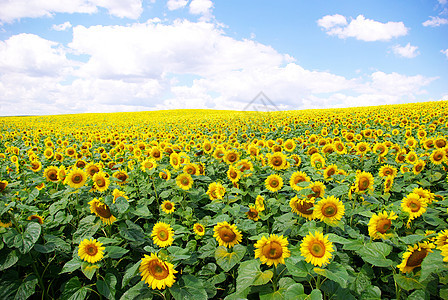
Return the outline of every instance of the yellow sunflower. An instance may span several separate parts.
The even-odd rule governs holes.
[[[415,175],[417,175],[421,173],[421,172],[424,168],[426,164],[424,160],[419,159],[415,165],[413,166],[412,171]]]
[[[39,172],[42,168],[42,164],[41,162],[37,160],[34,160],[30,162],[31,166],[30,167],[31,170],[35,172]]]
[[[296,144],[293,139],[289,139],[284,142],[283,146],[286,151],[291,152],[296,148]]]
[[[237,183],[240,179],[241,177],[241,173],[238,169],[231,165],[230,165],[228,170],[227,172],[227,176],[229,180],[233,183]]]
[[[436,238],[436,245],[438,249],[441,249],[447,245],[448,245],[448,229],[446,230],[444,230],[439,233],[438,234]]]
[[[36,189],[40,190],[39,191],[45,188],[45,184],[46,183],[42,182],[36,186]]]
[[[322,182],[318,181],[310,183],[310,185],[306,188],[310,188],[311,189],[313,193],[306,196],[310,199],[313,198],[321,198],[324,196],[325,192],[325,186]]]
[[[26,219],[31,221],[35,220],[40,224],[42,225],[44,222],[43,217],[38,215],[32,215],[30,216]]]
[[[161,208],[165,213],[170,214],[174,212],[175,208],[175,204],[172,202],[168,200],[166,200],[161,204]]]
[[[294,166],[298,167],[298,165],[299,167],[302,161],[300,156],[296,154],[294,154],[289,157],[292,158],[294,161]]]
[[[443,257],[443,262],[448,263],[448,246],[445,246],[441,248],[441,254]]]
[[[158,161],[162,159],[163,158],[163,154],[162,150],[158,147],[153,147],[150,151],[150,156],[156,160]]]
[[[171,174],[169,170],[165,169],[164,169],[160,172],[159,173],[159,177],[164,180],[169,180],[171,178]]]
[[[240,155],[239,154],[237,151],[231,150],[229,150],[225,152],[223,159],[227,164],[232,164],[239,160]]]
[[[209,196],[210,200],[214,200],[223,199],[224,196],[226,191],[225,187],[221,185],[223,184],[220,183],[214,182],[210,184],[206,193]]]
[[[170,163],[173,168],[177,170],[180,166],[181,165],[180,160],[180,155],[175,152],[174,152],[170,154]]]
[[[103,223],[109,225],[113,223],[116,219],[112,214],[109,207],[99,199],[95,198],[89,202],[90,207],[90,211],[96,215],[101,219]]]
[[[70,187],[75,188],[79,188],[83,186],[87,180],[87,173],[81,169],[74,167],[67,175],[64,180],[64,184],[68,184]]]
[[[362,193],[363,193],[370,189],[372,191],[373,191],[373,187],[374,181],[373,175],[367,172],[363,171],[362,172],[358,171],[356,176],[355,183],[355,192]]]
[[[5,180],[1,180],[0,183],[0,191],[4,191],[6,188],[8,184],[9,183]]]
[[[304,188],[297,185],[298,183],[303,182],[309,182],[311,181],[309,177],[308,177],[306,173],[299,171],[292,173],[289,183],[290,185],[293,190],[299,191]]]
[[[257,195],[256,199],[255,200],[255,207],[257,210],[257,211],[261,212],[265,210],[264,199],[265,198],[260,195]]]
[[[302,217],[304,217],[309,220],[313,220],[315,218],[314,215],[314,198],[309,199],[305,198],[304,199],[300,199],[296,196],[291,199],[289,203],[292,210],[295,213]]]
[[[386,179],[384,183],[384,193],[385,193],[389,192],[392,187],[394,179],[393,177],[386,177]]]
[[[247,215],[249,219],[256,221],[260,220],[259,219],[259,211],[257,210],[255,205],[251,204],[250,206],[249,204],[249,210],[250,211],[246,212],[246,216]]]
[[[126,196],[124,191],[121,191],[117,189],[114,189],[114,190],[112,194],[114,198],[113,201],[114,204],[116,200],[119,197],[123,197],[128,200],[129,198]]]
[[[181,174],[177,176],[176,181],[177,186],[182,189],[184,190],[188,190],[192,187],[193,183],[193,179],[192,178],[189,174],[183,173],[181,173]]]
[[[285,264],[285,258],[290,257],[290,252],[287,246],[289,245],[287,238],[282,235],[278,236],[272,233],[268,238],[264,236],[259,240],[254,245],[256,249],[254,250],[255,254],[255,258],[260,258],[261,262],[270,266],[273,264],[276,266],[279,264]]]
[[[273,154],[268,154],[267,157],[268,161],[268,165],[275,170],[279,171],[280,170],[285,169],[287,166],[287,156],[280,152],[276,152]]]
[[[369,234],[372,239],[386,239],[393,235],[389,231],[392,224],[392,220],[396,220],[398,216],[394,212],[390,212],[382,211],[378,215],[374,213],[370,219],[368,224],[368,228]]]
[[[203,225],[199,223],[195,223],[193,226],[193,229],[195,233],[196,234],[200,236],[203,236],[205,233],[205,229],[204,225]]]
[[[91,177],[92,177],[97,173],[100,171],[100,167],[96,164],[92,162],[88,164],[87,164],[85,168],[87,174]]]
[[[79,244],[78,251],[78,255],[81,259],[90,263],[95,263],[99,261],[104,257],[104,253],[105,247],[103,247],[103,244],[95,239],[85,239]]]
[[[100,172],[95,173],[92,178],[94,187],[97,191],[102,192],[106,191],[108,188],[110,184],[110,181],[106,174],[102,171],[98,171]]]
[[[420,216],[425,212],[427,207],[427,203],[424,198],[421,198],[418,194],[414,193],[410,193],[409,195],[402,200],[401,206],[403,211],[409,214],[409,219],[408,223],[414,219]]]
[[[156,163],[155,159],[146,159],[141,162],[141,167],[139,168],[143,171],[155,169],[157,167],[157,163]]]
[[[174,237],[174,232],[170,225],[166,223],[162,222],[159,222],[154,225],[151,235],[153,239],[154,244],[158,245],[158,246],[163,248],[164,247],[170,246],[173,242],[174,240],[173,235]]]
[[[269,175],[265,181],[265,185],[268,190],[272,192],[276,192],[280,190],[283,186],[283,180],[279,175],[273,174],[271,175]]]
[[[329,263],[329,262],[332,257],[333,247],[333,243],[329,241],[327,236],[324,236],[322,232],[315,231],[314,235],[310,232],[303,240],[300,247],[302,257],[305,257],[305,261],[311,263],[315,266],[324,266]]]
[[[183,172],[187,174],[194,175],[200,175],[200,173],[199,166],[197,164],[193,163],[187,163],[183,168]]]
[[[214,227],[214,233],[213,237],[215,237],[220,246],[230,247],[229,248],[234,246],[242,241],[242,237],[241,233],[234,224],[231,225],[226,221],[218,223]]]
[[[174,269],[174,265],[168,262],[166,262],[158,258],[156,254],[151,253],[151,257],[145,254],[141,261],[139,268],[142,277],[141,281],[143,281],[149,285],[153,289],[157,289],[161,290],[167,288],[165,287],[170,287],[174,284],[176,279],[174,274],[178,272]]]
[[[383,178],[388,177],[395,177],[397,174],[397,169],[394,167],[390,165],[386,164],[386,165],[381,166],[379,170],[379,176]]]
[[[317,203],[314,207],[314,217],[332,226],[337,224],[337,222],[341,220],[345,212],[344,204],[337,198],[333,196],[328,197],[324,198],[317,202]]]
[[[408,246],[407,251],[403,254],[403,258],[401,263],[397,267],[403,273],[407,273],[412,271],[415,267],[420,267],[425,257],[431,252],[433,252],[432,249],[435,248],[435,245],[431,243],[426,242],[421,242],[412,246]]]
[[[433,164],[438,165],[442,164],[446,159],[446,152],[443,150],[445,149],[437,149],[433,151],[430,156],[430,159]]]
[[[325,167],[325,160],[319,153],[316,153],[312,154],[310,159],[311,163],[312,166],[317,169],[320,169]]]
[[[59,172],[59,168],[55,166],[50,166],[46,168],[45,167],[44,173],[44,177],[45,177],[47,181],[56,182],[60,181],[59,180],[58,174]]]
[[[332,176],[338,173],[338,169],[337,165],[333,164],[326,167],[323,174],[325,179],[328,180],[332,180]]]

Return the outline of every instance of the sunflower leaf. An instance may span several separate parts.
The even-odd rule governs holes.
[[[238,244],[233,247],[232,252],[228,252],[227,248],[223,246],[220,246],[216,248],[215,253],[215,258],[218,265],[226,272],[227,272],[231,269],[239,262],[240,262],[246,252],[246,247],[243,246]]]
[[[35,275],[30,275],[22,282],[17,291],[14,298],[16,300],[20,300],[27,299],[35,293],[35,288],[38,282],[38,280]]]
[[[106,280],[102,281],[104,280],[98,280],[96,284],[99,293],[105,297],[109,299],[114,299],[116,290],[115,288],[117,281],[116,277],[111,273],[107,273],[104,279]]]
[[[175,283],[170,289],[171,293],[176,300],[187,300],[191,299],[200,300],[204,299],[204,300],[208,299],[208,297],[202,281],[196,277],[191,275],[183,275],[180,281]]]
[[[85,299],[90,292],[89,288],[82,286],[82,285],[78,277],[72,277],[64,286],[64,291],[63,291],[61,299],[64,300],[81,300]]]
[[[20,252],[23,254],[28,253],[33,247],[36,242],[39,238],[41,233],[41,227],[40,223],[32,222],[27,225],[25,232],[21,235],[21,240],[18,247]]]
[[[88,279],[91,280],[93,277],[96,271],[99,270],[100,266],[97,264],[91,264],[86,262],[82,262],[81,265],[81,270]]]
[[[75,244],[79,244],[82,240],[86,238],[91,237],[97,232],[101,225],[97,222],[95,223],[96,216],[92,215],[90,215],[80,220],[78,227],[78,228],[73,234],[73,243]]]
[[[395,274],[394,277],[395,282],[402,288],[407,291],[414,289],[421,289],[425,287],[415,279],[413,278],[409,278],[401,274]]]
[[[443,261],[443,256],[441,255],[439,250],[434,250],[434,252],[433,253],[429,253],[423,260],[423,261],[421,265],[421,271],[420,282],[422,282],[428,278],[428,277],[431,273],[436,274],[445,269],[447,269],[446,268]]]
[[[2,249],[4,250],[0,251],[0,271],[3,271],[11,267],[16,264],[19,259],[18,252],[17,250],[10,251],[11,252],[7,253],[8,251],[7,249]]]

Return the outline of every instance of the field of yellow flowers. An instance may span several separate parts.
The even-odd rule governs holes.
[[[68,115],[0,118],[0,299],[246,299],[448,299],[448,193],[447,172],[448,102],[427,103],[344,109],[273,112],[244,112],[201,110],[180,110],[128,113]]]

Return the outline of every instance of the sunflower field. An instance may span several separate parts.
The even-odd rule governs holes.
[[[448,142],[448,101],[359,108],[270,112],[246,112],[203,110],[178,110],[128,113],[92,114],[0,118],[0,299],[347,299],[448,299]]]

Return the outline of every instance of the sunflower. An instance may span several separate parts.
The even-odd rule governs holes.
[[[243,173],[247,170],[252,171],[253,171],[253,164],[250,160],[246,159],[242,159],[244,160],[241,160],[236,163],[236,166],[242,174]],[[249,176],[252,174],[246,174],[243,176]]]
[[[162,149],[161,149],[158,147],[153,147],[152,149],[151,147],[150,153],[149,153],[151,157],[157,161],[161,160],[163,158],[163,154]]]
[[[42,168],[42,164],[41,162],[37,160],[34,160],[30,162],[31,166],[30,167],[31,170],[35,172],[39,172]]]
[[[415,164],[417,162],[418,158],[417,153],[416,155],[415,151],[410,151],[406,156],[406,162],[410,163],[411,164]]]
[[[268,238],[264,236],[259,240],[254,245],[256,249],[254,250],[255,254],[255,259],[259,257],[261,262],[270,266],[273,264],[276,266],[279,264],[285,264],[285,258],[290,257],[290,252],[287,246],[289,245],[287,238],[282,235],[280,236],[273,234],[271,234]]]
[[[256,221],[260,220],[259,219],[259,212],[256,207],[256,206],[252,204],[250,205],[249,206],[249,210],[250,211],[246,212],[246,216],[247,215],[249,219]]]
[[[383,143],[376,143],[373,148],[372,151],[379,156],[382,157],[386,156],[387,152],[388,154],[388,149],[386,145]]]
[[[332,180],[332,176],[338,173],[338,169],[337,165],[333,164],[326,167],[323,174],[325,179],[328,180]]]
[[[164,180],[169,180],[171,178],[171,174],[169,170],[165,169],[164,169],[160,172],[159,173],[159,177]]]
[[[168,200],[166,200],[161,204],[161,208],[165,213],[170,214],[174,212],[175,208],[175,204],[172,202]]]
[[[87,179],[87,173],[81,169],[74,167],[67,175],[64,180],[64,184],[68,184],[70,187],[75,188],[79,188],[83,186],[86,183]]]
[[[177,170],[178,168],[179,170],[180,164],[181,166],[180,159],[179,154],[178,154],[175,152],[174,152],[170,154],[170,163],[173,168]]]
[[[289,139],[284,142],[283,146],[286,151],[290,152],[294,151],[295,147],[296,149],[296,145],[294,141],[295,140]]]
[[[221,146],[217,146],[219,147],[216,147],[213,153],[213,157],[218,160],[222,160],[224,157],[224,156],[226,153],[225,149]]]
[[[368,228],[369,234],[372,239],[386,239],[393,235],[389,232],[388,232],[392,224],[392,220],[396,220],[398,216],[394,212],[390,212],[382,211],[378,215],[374,213],[370,219],[368,224]]]
[[[36,189],[40,190],[39,191],[45,188],[45,184],[46,183],[42,182],[36,186]]]
[[[219,183],[214,182],[210,184],[206,193],[209,197],[211,201],[212,200],[223,199],[223,197],[225,194],[226,190],[224,186],[223,186]]]
[[[188,190],[192,187],[193,183],[193,179],[192,178],[189,174],[183,173],[182,173],[176,177],[176,183],[178,187],[184,190]]]
[[[426,212],[427,204],[427,200],[426,202],[424,198],[421,198],[418,194],[414,193],[410,193],[409,195],[402,200],[401,206],[403,211],[409,214],[409,219],[408,223],[412,220],[420,216],[425,212]]]
[[[205,153],[210,154],[213,150],[213,146],[210,141],[206,140],[204,140],[202,144],[202,149],[203,149]]]
[[[332,257],[333,247],[333,243],[329,241],[327,236],[324,236],[322,232],[315,231],[314,235],[310,232],[303,240],[300,247],[301,254],[305,259],[306,262],[311,262],[315,266],[324,266],[329,262]]]
[[[159,222],[154,225],[151,235],[153,239],[154,244],[158,245],[158,246],[163,248],[169,246],[173,243],[174,240],[173,235],[174,237],[174,232],[170,225],[166,223],[162,222]]]
[[[241,172],[236,168],[230,164],[229,169],[227,172],[227,176],[229,180],[233,183],[237,183],[240,180],[241,176]]]
[[[265,210],[264,199],[265,198],[260,195],[257,195],[256,199],[255,200],[255,207],[259,213],[260,212],[261,212]]]
[[[276,192],[280,190],[283,186],[283,180],[279,175],[273,174],[271,175],[269,175],[265,181],[265,186],[268,190],[272,192]]]
[[[215,237],[220,246],[231,247],[232,247],[237,244],[238,244],[242,241],[242,237],[241,233],[234,224],[231,225],[226,221],[223,222],[217,223],[218,224],[214,226],[214,233],[213,237]]]
[[[306,173],[299,171],[292,173],[289,183],[290,185],[293,190],[299,191],[303,188],[299,186],[297,184],[301,182],[309,182],[311,181],[309,177],[308,177]]]
[[[438,249],[441,249],[447,245],[448,245],[448,229],[446,230],[442,230],[444,231],[439,232],[436,238],[436,245]]]
[[[395,160],[398,163],[404,163],[406,159],[406,150],[402,150],[398,151],[396,155]]]
[[[119,171],[114,172],[112,176],[117,179],[118,179],[118,183],[119,185],[123,185],[127,183],[127,180],[129,177],[126,171],[121,170],[117,170]]]
[[[100,172],[95,173],[92,178],[94,187],[97,191],[102,192],[106,191],[108,188],[110,184],[110,181],[108,177],[107,178],[107,174],[102,171],[98,171]]]
[[[306,196],[310,199],[313,198],[321,198],[324,196],[325,192],[325,186],[322,182],[318,181],[311,183],[310,184],[307,188],[309,188],[311,189],[313,193]]]
[[[81,169],[85,168],[86,164],[87,165],[85,161],[81,159],[80,159],[76,161],[75,165],[76,167]]]
[[[392,177],[386,177],[386,180],[384,182],[384,193],[388,193],[392,187],[394,180],[394,178]]]
[[[114,189],[114,190],[112,194],[114,198],[113,201],[114,204],[116,200],[119,197],[123,197],[128,200],[128,197],[126,196],[124,191],[121,191],[117,189]]]
[[[343,142],[339,141],[335,141],[334,144],[334,148],[336,152],[340,155],[342,154],[346,154],[347,152],[347,150]]]
[[[329,196],[329,197],[321,199],[314,207],[314,217],[332,226],[337,224],[337,222],[341,220],[345,212],[344,204],[337,198],[333,196]]]
[[[101,219],[103,223],[109,225],[113,223],[116,219],[112,214],[109,207],[104,203],[101,201],[101,197],[100,199],[95,198],[89,202],[90,208],[91,213],[93,213]]]
[[[446,141],[445,137],[437,137],[434,141],[434,146],[439,149],[440,149],[444,148],[447,144],[447,139]]]
[[[379,176],[383,178],[390,176],[391,177],[395,177],[397,174],[397,169],[394,167],[390,165],[386,164],[386,165],[381,166],[379,170]]]
[[[294,160],[294,166],[298,167],[298,165],[299,167],[302,161],[300,156],[296,154],[294,154],[289,157]]]
[[[34,221],[32,220],[37,220],[38,223],[42,225],[44,222],[43,217],[38,215],[32,215],[28,217],[27,220]]]
[[[105,247],[103,247],[103,244],[95,239],[85,239],[79,244],[78,251],[78,255],[81,259],[90,263],[95,263],[99,261],[104,257],[104,253]]]
[[[274,154],[268,154],[267,157],[268,161],[268,165],[275,170],[279,171],[280,170],[285,169],[287,166],[287,162],[286,158],[288,158],[283,153],[279,152],[275,152]]]
[[[87,164],[85,168],[85,170],[90,177],[92,177],[97,173],[100,171],[100,167],[96,164],[92,162],[88,164]]]
[[[412,193],[414,193],[418,195],[428,203],[426,204],[431,204],[434,198],[434,194],[432,193],[428,190],[424,189],[420,187],[418,188],[414,188],[412,191]]]
[[[365,142],[360,142],[355,145],[356,154],[359,155],[365,155],[370,149],[369,144],[368,144]]]
[[[58,182],[59,180],[58,176],[59,168],[55,166],[50,166],[46,168],[45,168],[44,172],[44,176],[48,182],[49,181],[54,182]]]
[[[223,160],[228,164],[232,164],[239,160],[240,155],[239,154],[237,151],[231,150],[227,150],[229,151],[226,151],[223,157]]]
[[[319,153],[316,153],[312,154],[310,159],[311,163],[312,166],[317,169],[320,169],[325,167],[325,160]]]
[[[165,287],[171,287],[175,282],[175,278],[174,274],[178,272],[174,268],[173,264],[164,261],[158,258],[156,254],[151,253],[151,257],[145,254],[141,261],[139,268],[142,277],[141,281],[143,281],[149,285],[153,289],[165,289]]]
[[[140,166],[141,171],[151,170],[156,168],[157,167],[157,163],[156,163],[155,159],[146,159],[141,162],[141,168]]]
[[[70,157],[75,157],[76,153],[76,151],[73,147],[69,147],[65,149],[65,154]]]
[[[1,180],[0,183],[0,191],[4,191],[6,188],[8,184],[9,183],[5,180]]]
[[[183,168],[183,172],[187,174],[194,175],[199,175],[200,173],[199,166],[197,164],[193,163],[187,163]]]
[[[436,149],[431,153],[430,158],[431,162],[436,165],[442,164],[446,159],[446,152],[442,149]]]
[[[54,153],[52,148],[46,148],[44,152],[44,155],[47,160],[49,160],[53,157]]]
[[[441,254],[443,257],[443,262],[444,262],[448,263],[448,246],[445,246],[441,248]]]
[[[403,254],[403,258],[401,263],[397,267],[403,273],[407,273],[412,271],[415,267],[420,267],[424,259],[428,254],[428,253],[433,252],[431,248],[435,248],[435,245],[431,243],[426,242],[420,242],[412,246],[408,246],[407,251]]]
[[[205,229],[204,225],[203,225],[199,223],[195,223],[193,226],[193,229],[195,233],[196,234],[200,236],[203,236],[205,233]]]
[[[421,173],[421,172],[424,168],[426,164],[424,160],[419,159],[415,165],[413,166],[412,170],[415,175],[417,175]]]
[[[363,193],[369,189],[373,192],[373,188],[374,180],[373,175],[367,172],[363,171],[358,171],[356,176],[355,185],[355,192]]]
[[[293,212],[299,215],[299,216],[304,217],[309,220],[313,220],[315,218],[314,215],[314,198],[309,199],[305,198],[306,199],[300,199],[296,196],[290,200],[289,204]]]

